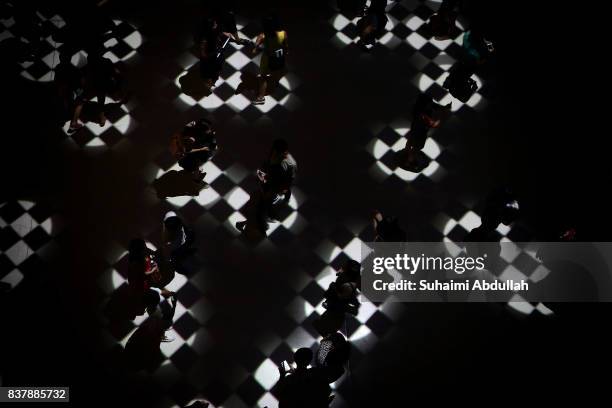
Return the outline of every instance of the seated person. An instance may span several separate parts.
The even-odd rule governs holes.
[[[181,133],[173,137],[172,148],[174,155],[179,158],[179,166],[188,172],[192,173],[195,179],[199,180],[203,179],[203,174],[201,168],[204,164],[214,156],[218,149],[216,137],[216,133],[212,126],[211,122],[205,119],[197,121],[193,121],[186,125]]]

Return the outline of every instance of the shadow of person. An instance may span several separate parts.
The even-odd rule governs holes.
[[[235,94],[241,94],[251,100],[255,99],[260,87],[261,81],[257,74],[253,72],[243,72],[241,75],[241,81],[235,91]],[[280,81],[285,75],[288,72],[285,70],[280,70],[271,73],[267,78],[266,96],[273,94],[275,90],[278,86]]]
[[[160,320],[155,318],[147,318],[130,337],[127,342],[124,351],[126,367],[131,370],[136,371],[143,369],[151,371],[158,367],[164,358],[161,352],[160,347],[166,328]]]
[[[117,110],[121,110],[122,102],[117,102],[107,103],[102,107],[96,102],[90,101],[86,101],[83,105],[83,109],[79,119],[84,123],[92,122],[93,123],[99,123],[101,113],[104,113],[106,117],[114,117],[113,112],[117,112]]]
[[[128,320],[132,320],[137,316],[144,314],[145,310],[143,304],[135,297],[133,292],[126,283],[115,290],[112,294],[109,300],[105,306],[103,312],[108,319],[112,328],[113,323],[120,324]]]
[[[162,199],[167,197],[188,196],[198,196],[200,192],[207,184],[202,181],[195,181],[193,174],[184,170],[171,170],[153,182],[153,187],[156,191],[158,198]]]
[[[181,88],[182,93],[191,97],[197,101],[206,97],[210,95],[211,91],[206,85],[205,81],[201,79],[200,70],[200,62],[198,62],[189,69],[185,74],[180,77],[178,81]]]
[[[269,225],[262,207],[263,203],[262,193],[257,194],[253,194],[247,203],[244,208],[244,212],[246,219],[243,221],[236,223],[236,228],[242,233],[242,237],[247,241],[255,244],[266,238]]]
[[[257,91],[259,85],[259,81],[256,73],[252,72],[243,72],[240,79],[241,81],[236,89],[235,94],[241,94],[249,98],[249,99],[253,99]]]

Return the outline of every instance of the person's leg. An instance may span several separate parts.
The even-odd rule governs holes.
[[[78,101],[76,104],[70,124],[70,129],[71,131],[75,131],[83,126],[83,125],[79,120],[81,113],[82,113],[83,105],[82,101]]]
[[[268,84],[268,75],[263,75],[263,74],[259,76],[259,79],[257,96],[254,102],[256,104],[261,104],[265,103],[265,96],[267,92]]]
[[[261,57],[260,68],[260,74],[258,77],[258,87],[256,99],[254,100],[254,104],[261,104],[265,103],[265,97],[267,90],[268,84],[268,80],[270,75],[269,64],[269,60],[268,56],[264,52]]]
[[[105,107],[106,93],[103,91],[98,91],[97,96],[98,105],[99,109],[99,123],[98,121],[99,126],[103,126],[106,124],[107,118],[106,118],[104,109]]]

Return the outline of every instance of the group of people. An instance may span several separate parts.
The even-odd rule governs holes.
[[[237,27],[234,13],[226,8],[218,8],[206,16],[196,32],[195,41],[200,60],[200,75],[209,91],[213,90],[222,70],[225,59],[225,50],[230,42],[240,45],[249,45],[253,47],[251,53],[254,56],[261,52],[260,71],[258,77],[258,85],[252,103],[258,105],[264,104],[266,95],[269,91],[269,86],[272,76],[276,74],[282,75],[286,65],[286,57],[288,53],[288,40],[287,33],[280,18],[274,14],[270,14],[263,19],[261,32],[254,41],[240,37]]]
[[[176,294],[165,287],[173,281],[176,272],[186,274],[185,263],[195,252],[193,245],[195,239],[193,233],[173,211],[165,214],[162,224],[161,245],[160,249],[154,249],[143,238],[135,238],[129,243],[128,260],[128,287],[129,291],[128,306],[131,311],[128,316],[133,319],[146,313],[148,318],[130,338],[126,345],[126,354],[129,365],[135,369],[144,368],[155,361],[150,358],[158,352],[160,342],[173,341],[165,332],[172,327],[174,313],[177,303]]]
[[[326,290],[323,305],[325,312],[312,324],[323,339],[315,352],[309,348],[297,349],[292,365],[284,361],[279,367],[280,379],[276,387],[280,407],[327,407],[333,398],[330,385],[346,373],[350,352],[350,344],[342,333],[348,316],[358,314],[361,273],[361,263],[350,259],[338,271],[335,279]],[[297,174],[297,162],[290,152],[288,141],[278,138],[273,143],[268,157],[255,173],[261,188],[251,196],[253,204],[246,214],[246,220],[237,222],[235,227],[246,235],[265,236],[270,222],[274,221],[280,208],[287,205],[291,197],[291,189]],[[225,47],[231,42],[248,46],[249,41],[239,36],[234,16],[231,12],[217,10],[205,18],[195,38],[200,54],[200,74],[207,87],[212,90],[223,68]],[[172,138],[171,150],[181,168],[181,173],[197,186],[191,194],[196,195],[205,186],[203,166],[214,155],[218,148],[212,123],[204,119],[191,122]],[[408,135],[402,165],[419,172],[419,152],[423,148],[430,129],[439,127],[442,121],[451,114],[451,104],[441,105],[425,94],[420,94],[413,110],[413,125]],[[254,51],[263,50],[260,77],[260,87],[252,103],[263,103],[267,85],[266,80],[271,71],[284,68],[287,46],[286,33],[277,17],[269,16],[264,21],[263,33],[254,42]],[[385,13],[386,1],[373,1],[362,13],[360,46],[366,49],[372,45],[388,21]],[[383,242],[407,241],[407,234],[400,226],[397,218],[374,211],[371,217],[376,241]],[[430,22],[432,34],[439,40],[455,34],[456,2],[445,2]],[[158,296],[147,295],[149,305],[163,304],[165,299],[172,300],[173,294],[162,289]],[[469,42],[465,42],[466,49],[470,51]],[[161,323],[158,327],[170,327]],[[453,70],[455,77],[460,74]],[[201,401],[193,404],[205,404]]]
[[[115,103],[124,103],[127,99],[124,77],[124,68],[122,64],[115,63],[105,56],[107,50],[105,44],[110,40],[119,38],[120,34],[116,32],[117,26],[106,13],[104,7],[106,0],[95,3],[84,3],[72,14],[67,14],[64,22],[47,25],[35,6],[29,2],[3,1],[0,5],[0,12],[4,18],[12,18],[14,22],[10,29],[14,36],[3,41],[3,45],[9,45],[10,54],[8,58],[14,63],[26,63],[49,57],[43,54],[49,51],[42,45],[49,34],[46,30],[51,29],[50,37],[55,45],[52,57],[53,80],[59,102],[58,119],[62,124],[68,122],[67,133],[72,135],[82,128],[85,122],[92,122],[102,126],[106,125],[107,97]]]

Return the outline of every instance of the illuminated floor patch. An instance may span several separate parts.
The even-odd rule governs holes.
[[[177,301],[172,327],[164,334],[173,341],[160,343],[160,349],[157,356],[151,356],[151,365],[155,367],[149,374],[161,384],[168,384],[170,377],[180,378],[180,367],[189,366],[209,349],[204,344],[210,336],[205,325],[214,314],[204,295],[202,285],[198,283],[197,274],[190,277],[177,273],[165,288],[175,292]],[[98,285],[102,292],[103,300],[100,305],[99,318],[104,330],[107,345],[110,349],[119,345],[125,347],[129,339],[148,318],[146,313],[131,320],[123,312],[128,306],[131,293],[128,288],[127,276],[128,270],[128,252],[126,248],[116,245],[106,258],[109,268],[97,278]],[[152,249],[156,248],[151,242],[158,242],[161,237],[161,226],[150,235],[146,245]],[[161,406],[172,406],[173,402],[169,400]],[[205,400],[201,395],[191,395],[190,397]]]
[[[98,125],[96,114],[86,115],[85,113],[86,107],[82,116],[85,126],[70,135],[68,132],[70,121],[66,122],[62,129],[67,136],[67,143],[70,145],[85,148],[107,149],[112,148],[120,142],[125,139],[126,135],[133,129],[134,123],[130,113],[131,105],[113,101],[111,98],[107,97],[104,110],[107,121],[103,126]],[[96,98],[95,98],[87,104],[93,108]]]
[[[55,76],[55,68],[59,63],[59,55],[62,50],[63,43],[55,41],[54,35],[66,26],[65,20],[59,15],[48,16],[42,12],[35,13],[40,21],[41,39],[38,55],[33,61],[27,61],[20,64],[22,69],[21,74],[24,78],[35,81],[46,82],[53,81]],[[104,44],[107,50],[104,56],[108,58],[113,62],[126,61],[133,57],[143,42],[142,36],[138,30],[129,23],[119,20],[113,20],[114,27],[112,31],[113,37]],[[0,41],[6,39],[15,37],[15,21],[11,18],[0,21],[4,29],[0,35]],[[79,51],[72,56],[72,63],[80,68],[86,64],[87,54],[83,51]]]
[[[46,206],[27,201],[11,201],[0,204],[0,282],[7,283],[13,288],[30,274],[36,275],[41,272],[41,264],[49,253],[48,249],[59,232],[56,219]]]
[[[445,145],[436,141],[435,137],[436,129],[431,130],[418,160],[423,165],[421,170],[410,171],[400,167],[402,160],[402,155],[406,145],[406,135],[409,131],[409,124],[403,123],[375,127],[373,131],[374,137],[366,147],[374,162],[370,167],[370,174],[376,179],[381,181],[390,178],[394,178],[417,185],[439,181],[446,174],[452,160],[452,155]]]
[[[257,87],[257,77],[261,54],[253,58],[250,53],[252,46],[229,43],[225,52],[225,60],[220,77],[216,82],[212,94],[207,91],[199,71],[199,59],[193,50],[185,53],[179,62],[182,69],[174,81],[178,92],[177,100],[184,106],[191,107],[199,107],[209,112],[214,112],[222,108],[230,111],[249,121],[254,121],[265,115],[273,115],[279,112],[294,110],[299,104],[299,98],[293,93],[300,84],[299,78],[291,72],[284,73],[282,77],[272,81],[264,105],[253,105],[251,101],[255,99]],[[254,24],[243,25],[239,21],[238,25],[240,37],[254,40],[258,33]]]
[[[434,225],[440,234],[443,241],[451,245],[451,249],[459,249],[454,243],[464,241],[468,233],[473,229],[481,225],[481,214],[484,203],[456,201],[452,206],[447,207],[444,213],[440,214],[434,222]],[[524,279],[530,281],[536,282],[544,278],[549,271],[536,257],[536,249],[517,245],[505,245],[500,256],[501,263],[499,276],[505,279],[511,279],[516,281]],[[494,239],[507,243],[518,242],[524,243],[533,240],[533,235],[529,229],[519,221],[507,226],[500,224],[495,233]],[[535,302],[525,302],[523,298],[517,295],[514,300],[508,303],[509,307],[523,314],[530,314],[536,312],[549,316],[553,312],[543,304]]]
[[[387,13],[388,21],[385,28],[385,32],[378,40],[375,47],[382,47],[391,50],[401,46],[409,50],[410,55],[409,60],[419,73],[413,80],[413,84],[422,92],[426,93],[441,104],[452,102],[452,111],[457,112],[465,105],[471,108],[482,108],[486,102],[482,88],[487,85],[477,76],[473,76],[478,86],[477,92],[465,103],[453,97],[442,86],[448,75],[450,68],[460,59],[464,52],[462,48],[462,33],[457,38],[441,41],[431,38],[426,34],[425,24],[429,18],[439,6],[439,2],[411,0],[406,0],[399,2],[388,0]],[[356,44],[359,39],[357,25],[359,18],[348,17],[340,13],[336,13],[329,21],[335,31],[333,43],[341,48]],[[458,22],[458,27],[461,31],[464,27]]]
[[[252,193],[260,191],[261,187],[255,176],[255,170],[251,171],[239,164],[234,162],[221,151],[203,166],[203,170],[206,174],[204,181],[208,183],[209,187],[201,190],[197,195],[184,194],[165,198],[184,219],[196,222],[202,218],[213,228],[222,227],[236,237],[241,234],[235,227],[236,222],[244,221],[252,210]],[[305,200],[305,195],[294,185],[288,205],[279,210],[277,214],[278,220],[270,223],[267,232],[269,240],[280,239],[287,234],[296,235],[303,229],[306,223],[299,211]],[[169,152],[163,152],[154,163],[156,173],[154,179],[150,180],[155,189],[156,180],[162,180],[167,177],[171,178],[175,176],[182,170],[176,161]]]

